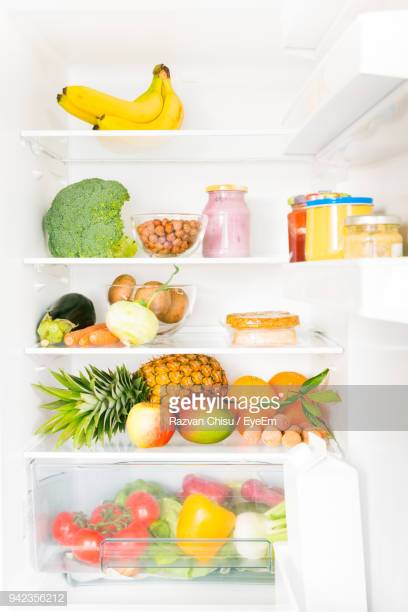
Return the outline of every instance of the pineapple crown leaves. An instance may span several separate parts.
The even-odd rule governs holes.
[[[132,406],[137,403],[148,399],[149,389],[145,382],[137,373],[133,374],[123,365],[111,370],[104,371],[90,365],[76,377],[62,370],[50,372],[63,388],[37,384],[33,386],[58,400],[42,404],[42,408],[52,411],[53,415],[48,419],[37,429],[36,434],[41,435],[51,435],[61,432],[56,443],[57,448],[71,438],[76,449],[85,445],[89,447],[95,442],[104,443],[106,439],[111,440],[112,436],[125,430],[127,416]]]

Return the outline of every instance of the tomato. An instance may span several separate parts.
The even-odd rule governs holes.
[[[131,510],[133,519],[146,526],[148,526],[160,517],[160,506],[156,499],[150,494],[142,491],[138,491],[128,496],[124,505]]]
[[[101,556],[100,555],[100,546],[105,537],[93,529],[84,528],[86,529],[80,529],[75,535],[73,541],[73,547],[72,551],[75,558],[86,563],[93,565],[100,563]]]
[[[116,533],[111,541],[107,541],[104,546],[106,558],[111,560],[123,562],[127,560],[137,559],[142,555],[148,544],[148,541],[134,541],[139,539],[143,539],[147,540],[150,537],[146,526],[137,521],[134,521],[126,528]],[[118,541],[118,538],[128,539],[131,541]]]
[[[132,520],[132,514],[131,510],[110,502],[107,502],[96,507],[93,511],[90,517],[89,523],[95,526],[95,529],[107,537],[128,526]]]
[[[81,513],[61,512],[54,518],[52,526],[52,537],[61,544],[67,546],[71,544],[76,533],[82,528],[87,527],[87,521],[85,515]]]

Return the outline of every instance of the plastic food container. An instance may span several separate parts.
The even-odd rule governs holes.
[[[365,215],[363,216],[353,216],[346,218],[345,225],[344,252],[345,258],[355,258],[394,257],[399,257],[403,255],[403,240],[400,231],[400,220],[397,216],[379,215]]]
[[[208,223],[203,242],[203,256],[208,257],[248,257],[250,253],[250,214],[245,201],[245,193],[249,191],[247,187],[227,184],[225,185],[213,185],[206,188],[209,198],[203,213],[208,218]]]
[[[207,218],[202,215],[179,213],[170,214],[164,213],[151,213],[132,216],[132,223],[134,236],[136,241],[143,251],[150,256],[161,257],[174,257],[190,255],[200,246],[203,238],[207,223]]]
[[[291,207],[291,211],[288,215],[288,230],[289,252],[289,262],[300,262],[305,260],[305,248],[306,226],[306,197],[303,195],[299,195],[289,199],[288,202]]]
[[[196,287],[192,285],[169,285],[167,290],[161,292],[159,284],[148,283],[144,285],[136,285],[123,294],[124,289],[123,285],[109,285],[109,290],[118,290],[118,297],[127,301],[133,301],[140,300],[145,302],[156,315],[159,321],[159,331],[154,342],[159,342],[163,337],[174,333],[183,326],[187,319],[191,314],[193,310],[196,298]]]
[[[296,344],[297,337],[295,328],[299,325],[299,320],[298,316],[287,312],[277,311],[271,311],[267,312],[241,313],[235,313],[227,315],[226,320],[226,327],[229,334],[230,343],[232,346],[249,347],[268,347],[292,345]]]
[[[348,216],[360,215],[371,215],[373,208],[373,202],[372,198],[364,197],[344,197],[336,199],[328,198],[307,201],[306,242],[306,261],[344,258],[344,227],[345,221]]]
[[[237,515],[247,510],[249,499],[243,495],[255,485],[248,483],[246,489],[241,489],[243,484],[251,480],[262,486],[266,485],[271,492],[264,502],[252,502],[251,511],[263,513],[272,508],[281,513],[280,534],[276,533],[276,539],[286,540],[286,518],[283,506],[283,481],[282,466],[265,463],[219,462],[212,463],[158,462],[142,463],[135,461],[102,462],[94,458],[88,461],[71,458],[69,462],[62,459],[32,459],[29,464],[30,492],[30,529],[35,567],[38,572],[64,573],[71,585],[99,583],[104,580],[139,581],[146,579],[232,581],[273,583],[273,554],[271,542],[266,539],[239,538],[234,536]],[[139,491],[148,492],[154,499],[150,506],[151,514],[158,504],[162,522],[153,527],[149,523],[150,532],[140,529],[137,536],[117,531],[118,525],[101,525],[100,520],[91,518],[95,514],[101,516],[102,509],[97,507],[109,501],[124,508],[130,495]],[[81,512],[81,526],[92,523],[102,534],[95,551],[80,550],[81,536],[62,543],[56,536],[57,517],[62,513]],[[217,483],[212,490],[205,486],[200,488],[201,492],[185,510],[183,520],[181,513],[184,500],[193,494],[198,480]],[[208,519],[207,528],[197,527],[195,537],[187,537],[188,532],[194,532],[195,518],[200,511],[200,504]],[[122,514],[119,520],[129,521]],[[177,533],[184,533],[184,538],[177,537]]]

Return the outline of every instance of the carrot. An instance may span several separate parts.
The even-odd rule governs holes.
[[[89,336],[89,341],[91,345],[96,346],[107,346],[114,345],[120,343],[119,339],[107,329],[102,329],[92,332]]]
[[[106,329],[105,323],[100,323],[95,325],[94,325],[78,330],[70,332],[64,336],[64,342],[66,346],[73,346],[78,345],[81,338],[99,329]]]

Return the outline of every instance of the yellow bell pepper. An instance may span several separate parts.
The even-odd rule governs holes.
[[[185,554],[195,557],[201,564],[213,558],[224,544],[224,542],[212,542],[208,540],[215,539],[227,539],[234,529],[236,517],[233,513],[201,494],[192,494],[185,499],[181,509],[176,530],[176,537],[182,539],[200,539],[208,541],[200,542],[178,542],[178,546],[182,549]]]

